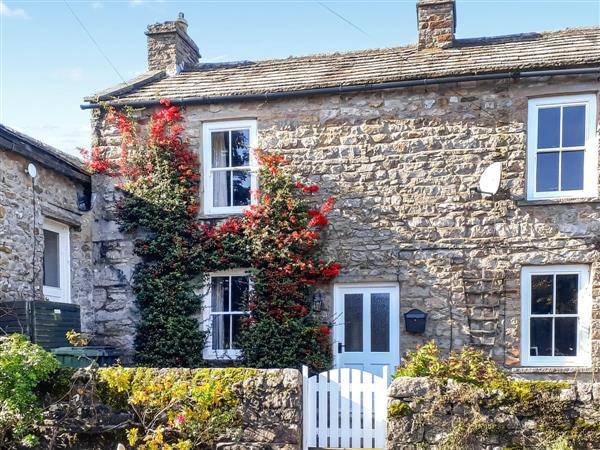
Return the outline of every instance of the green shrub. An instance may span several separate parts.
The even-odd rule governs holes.
[[[0,438],[3,448],[14,448],[19,446],[32,447],[37,444],[37,440],[33,433],[33,426],[41,416],[41,411],[35,389],[39,383],[47,379],[51,373],[58,369],[59,364],[55,357],[41,347],[30,342],[25,336],[14,334],[7,336],[0,336]]]
[[[226,432],[230,433],[242,424],[238,396],[233,390],[233,386],[242,382],[256,373],[255,369],[230,368],[226,369],[166,369],[113,367],[98,369],[99,387],[101,397],[115,408],[128,409],[134,416],[139,425],[128,430],[127,435],[130,446],[139,450],[167,449],[184,450],[213,448],[216,438]]]

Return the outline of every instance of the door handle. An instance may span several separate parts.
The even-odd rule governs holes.
[[[338,353],[342,353],[343,351],[343,349],[344,345],[340,342],[338,342]]]

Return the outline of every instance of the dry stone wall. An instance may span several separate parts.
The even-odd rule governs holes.
[[[241,420],[241,424],[220,435],[216,440],[215,450],[302,450],[302,374],[294,369],[259,370],[230,386],[234,395]],[[81,369],[72,377],[74,385],[70,395],[66,395],[62,391],[56,400],[57,393],[50,391],[46,401],[50,403],[45,412],[44,423],[49,436],[77,435],[75,443],[68,448],[86,450],[115,449],[118,443],[126,443],[125,430],[135,427],[140,427],[140,419],[129,408],[119,408],[105,399],[102,395],[110,397],[110,392],[92,382],[89,369]],[[188,369],[161,369],[165,371]],[[40,448],[48,448],[44,443]],[[143,407],[138,405],[142,412]]]
[[[38,173],[33,186],[31,177],[24,171],[30,161],[19,155],[4,149],[0,149],[0,301],[7,302],[26,300],[40,300],[44,298],[42,290],[43,280],[43,234],[42,227],[45,217],[70,225],[71,301],[81,305],[82,319],[82,326],[90,332],[94,326],[94,309],[91,304],[93,277],[92,269],[91,214],[79,211],[77,207],[77,195],[85,192],[83,186],[56,172],[36,163]]]
[[[595,449],[600,446],[600,383],[572,382],[554,391],[547,391],[528,399],[528,403],[518,406],[503,405],[497,393],[484,391],[451,380],[437,383],[426,377],[399,377],[394,380],[389,389],[389,412],[387,432],[387,450],[446,449],[459,449],[488,450],[510,448],[560,448]],[[569,439],[572,446],[560,445],[561,439]]]
[[[280,152],[291,161],[288,170],[295,176],[321,185],[320,197],[337,196],[338,202],[327,232],[324,253],[343,264],[343,272],[336,282],[399,282],[401,313],[416,307],[429,313],[425,335],[406,334],[402,320],[400,342],[402,353],[433,338],[446,350],[469,344],[488,350],[497,361],[511,367],[519,366],[520,327],[520,270],[523,265],[560,264],[590,264],[593,296],[592,347],[594,366],[600,368],[600,283],[598,237],[600,230],[600,198],[543,203],[526,201],[526,159],[527,107],[528,97],[598,91],[598,82],[592,77],[563,77],[462,83],[344,95],[317,96],[276,101],[187,106],[183,111],[187,137],[201,156],[202,126],[204,121],[257,118],[259,146]],[[110,342],[131,345],[133,328],[123,325],[135,320],[128,282],[133,262],[130,237],[118,233],[111,207],[115,192],[101,179],[103,203],[96,211],[94,242],[96,260],[95,303],[102,312]],[[495,161],[503,161],[502,192],[492,201],[472,191],[485,167]],[[118,152],[115,129],[102,127],[98,110],[94,112],[93,123],[97,143]],[[334,318],[331,302],[332,286],[324,286],[329,302],[329,314]]]

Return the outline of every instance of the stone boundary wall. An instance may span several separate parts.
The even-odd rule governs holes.
[[[559,389],[550,392],[546,384],[541,386],[542,395],[529,398],[526,403],[509,406],[501,401],[497,393],[489,393],[464,383],[458,383],[453,380],[437,383],[426,377],[401,377],[394,379],[389,389],[387,450],[440,449],[480,449],[525,448],[600,449],[600,382],[563,382]],[[563,442],[569,445],[548,447]],[[561,435],[568,437],[562,442]],[[547,445],[543,444],[544,439],[548,439]]]
[[[296,369],[258,369],[255,373],[232,385],[232,389],[239,402],[239,409],[242,419],[241,427],[233,429],[217,438],[215,450],[302,450],[302,374]],[[45,436],[76,436],[73,446],[68,444],[68,448],[80,450],[115,450],[120,442],[127,446],[125,430],[137,426],[137,418],[128,411],[112,407],[100,398],[96,384],[90,381],[90,372],[86,369],[82,369],[73,374],[74,394],[66,396],[62,395],[58,403],[51,398],[57,393],[50,391],[45,401],[47,408],[44,419],[44,424],[48,432]],[[45,441],[37,448],[42,449],[48,448]]]

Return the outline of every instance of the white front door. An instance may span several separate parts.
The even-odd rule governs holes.
[[[71,274],[70,269],[70,245],[69,226],[46,218],[45,217],[43,227],[44,250],[43,255],[43,294],[46,299],[52,301],[70,303]]]
[[[336,368],[354,368],[367,371],[377,375],[381,375],[383,365],[389,365],[391,374],[400,362],[399,339],[400,318],[399,299],[399,288],[397,283],[378,283],[373,284],[339,284],[334,287],[335,324],[334,329],[334,349]]]

